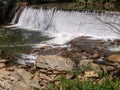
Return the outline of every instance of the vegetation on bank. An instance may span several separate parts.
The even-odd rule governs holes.
[[[118,81],[114,81],[110,79],[106,79],[102,82],[101,83],[95,82],[89,80],[81,81],[77,79],[69,79],[61,78],[60,81],[60,85],[59,86],[52,84],[50,84],[50,90],[60,90],[61,87],[61,90],[120,90],[120,82]]]
[[[24,2],[24,1],[28,3],[28,5],[34,4],[38,4],[50,2],[73,2],[77,3],[75,4],[77,8],[85,9],[83,8],[92,9],[90,8],[95,9],[99,9],[97,10],[102,9],[110,9],[117,10],[115,9],[120,10],[120,1],[118,0],[0,0],[0,13],[1,11],[0,18],[0,23],[5,23],[5,20],[6,22],[9,18],[10,10],[13,9],[14,5],[13,7],[14,2]]]
[[[81,67],[81,68],[74,72],[70,71],[71,72],[67,72],[70,76],[74,76],[70,78],[63,77],[65,76],[61,76],[58,78],[58,82],[57,84],[55,83],[50,83],[49,86],[50,89],[48,90],[120,90],[120,78],[116,77],[117,78],[113,78],[110,74],[111,73],[105,72],[107,73],[97,72],[98,76],[99,77],[89,77],[81,76],[81,74],[86,72],[88,71],[92,72],[90,71],[93,71],[93,68],[90,67],[85,65],[86,66]],[[91,76],[95,76],[91,74],[92,75],[88,74]],[[94,69],[95,71],[95,68]]]
[[[108,10],[117,11],[115,10],[119,11],[120,9],[120,1],[116,0],[77,0],[77,1],[79,4],[80,9],[81,7],[89,9],[92,9],[90,8],[97,10]]]

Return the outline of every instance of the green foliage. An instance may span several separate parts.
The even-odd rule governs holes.
[[[80,8],[81,6],[82,5],[85,7],[83,8],[87,8],[91,6],[90,4],[91,2],[93,7],[94,7],[98,5],[99,8],[101,9],[105,8],[104,5],[104,4],[108,2],[114,4],[114,2],[117,2],[117,0],[76,0],[76,2],[80,4]],[[99,5],[100,5],[100,6],[99,7]],[[81,4],[81,3],[82,3],[82,4]]]
[[[84,2],[84,0],[77,0],[75,1],[79,3]]]
[[[77,79],[66,79],[62,77],[60,80],[60,86],[56,86],[51,84],[52,87],[50,87],[50,90],[59,90],[59,88],[62,88],[62,90],[120,90],[120,82],[116,81],[115,82],[109,79],[102,80],[104,81],[101,83],[94,82],[93,84],[93,81],[88,80],[84,81],[81,81]]]

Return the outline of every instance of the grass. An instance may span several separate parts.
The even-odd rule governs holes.
[[[120,90],[120,81],[118,80],[113,80],[111,76],[107,73],[104,73],[103,75],[102,71],[101,71],[98,69],[94,69],[89,65],[85,66],[80,67],[78,70],[77,70],[73,72],[73,71],[66,72],[69,74],[73,74],[74,76],[75,77],[71,79],[67,79],[63,76],[62,78],[62,76],[58,78],[59,82],[60,83],[56,85],[55,83],[50,83],[50,90]],[[91,71],[91,70],[96,72],[97,74],[98,72],[99,78],[100,79],[92,78],[87,78],[83,77],[83,79],[78,79],[78,75],[81,75],[81,73],[87,71]]]
[[[61,90],[120,90],[120,82],[118,81],[114,81],[110,79],[106,79],[101,82],[103,83],[94,82],[89,80],[81,81],[77,79],[69,79],[61,78],[60,81],[60,85],[59,86],[52,84],[50,84],[50,90],[60,90],[61,87]]]

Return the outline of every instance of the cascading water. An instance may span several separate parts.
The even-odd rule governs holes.
[[[37,46],[40,47],[40,45],[63,45],[70,40],[80,36],[86,36],[91,38],[92,39],[101,39],[105,40],[112,39],[110,40],[119,39],[120,37],[120,13],[114,12],[116,13],[110,12],[98,13],[94,12],[82,11],[84,12],[72,11],[66,11],[54,9],[46,9],[40,8],[42,9],[37,9],[30,7],[26,7],[28,8],[25,8],[20,17],[17,24],[13,25],[15,26],[26,29],[26,30],[31,31],[29,30],[36,31],[42,33],[43,36],[47,36],[53,39],[44,40],[43,41],[37,44],[35,42],[36,46],[35,47]],[[34,62],[34,59],[38,56],[34,55],[25,55],[23,53],[22,58],[21,60],[21,58],[17,61],[20,63],[26,63],[26,58],[31,61]],[[14,22],[15,20],[16,16],[13,20]],[[32,56],[32,58],[30,57]]]
[[[29,30],[35,30],[43,32],[47,35],[51,37],[56,37],[48,42],[46,43],[57,44],[63,44],[68,41],[76,37],[81,36],[88,36],[95,39],[116,39],[120,37],[120,14],[118,13],[103,13],[87,12],[69,11],[65,11],[54,9],[46,9],[40,8],[42,9],[35,9],[30,7],[28,8],[29,7],[25,8],[20,17],[18,22],[17,26],[19,26],[23,28],[27,28]]]

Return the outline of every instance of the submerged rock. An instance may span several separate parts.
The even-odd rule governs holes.
[[[74,62],[72,60],[68,58],[64,58],[60,56],[54,55],[47,55],[43,56],[45,55],[41,55],[37,58],[36,62],[36,66],[40,68],[54,69],[59,70],[72,70],[74,66]]]

